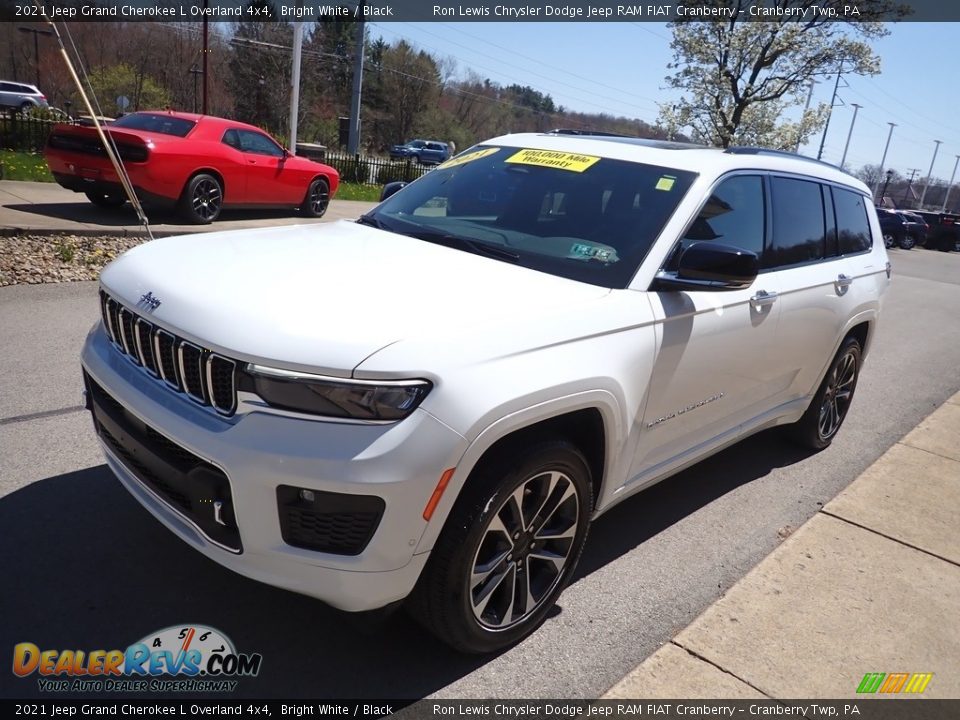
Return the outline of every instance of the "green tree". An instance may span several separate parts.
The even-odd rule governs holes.
[[[731,9],[730,17],[721,21],[683,20],[672,22],[674,60],[668,67],[676,72],[666,78],[668,86],[685,92],[680,102],[661,105],[660,122],[672,131],[689,127],[694,141],[725,147],[738,143],[792,150],[824,124],[828,108],[824,104],[804,111],[796,122],[783,121],[784,112],[805,102],[810,82],[816,77],[836,73],[842,64],[843,72],[868,75],[879,74],[880,62],[869,43],[888,33],[881,20],[902,17],[907,11],[892,0],[858,4],[859,15],[844,17],[844,0],[776,0],[765,5],[796,13],[767,22],[749,19],[750,0],[708,0],[707,5]],[[702,6],[705,0],[681,0],[679,6]],[[841,20],[821,13],[830,9],[837,11]]]
[[[131,66],[123,63],[97,69],[89,75],[89,83],[95,94],[103,111],[108,113],[121,111],[116,102],[118,97],[125,96],[129,101],[128,112],[144,109],[165,109],[171,100],[168,91],[148,75],[136,72]]]
[[[231,44],[228,86],[235,100],[234,117],[238,120],[263,127],[275,133],[286,131],[289,110],[292,28],[289,23],[278,20],[279,15],[269,0],[251,0],[249,7],[264,8],[268,19],[237,22]]]

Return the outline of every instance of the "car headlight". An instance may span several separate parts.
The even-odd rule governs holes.
[[[392,422],[405,418],[421,403],[433,386],[430,382],[423,380],[382,381],[350,380],[248,364],[245,369],[245,377],[241,382],[241,389],[253,391],[272,407],[327,417],[367,421]]]

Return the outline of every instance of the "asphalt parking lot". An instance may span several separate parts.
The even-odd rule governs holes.
[[[890,252],[895,274],[876,341],[865,366],[851,414],[832,448],[814,455],[796,450],[773,433],[760,434],[616,507],[593,526],[575,581],[562,597],[559,610],[531,639],[497,657],[471,658],[456,655],[401,615],[380,626],[365,626],[310,599],[250,581],[230,573],[181,544],[131,499],[103,465],[86,413],[80,408],[79,346],[97,314],[95,283],[0,288],[0,343],[5,349],[0,377],[0,566],[6,570],[0,595],[0,650],[26,640],[48,648],[121,648],[160,628],[198,622],[223,630],[242,651],[264,654],[261,675],[241,682],[235,697],[302,698],[417,698],[425,696],[495,698],[597,697],[681,629],[940,403],[960,389],[956,363],[960,357],[960,254],[895,250]],[[0,697],[38,697],[36,682],[0,672]]]

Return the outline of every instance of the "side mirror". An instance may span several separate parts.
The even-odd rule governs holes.
[[[402,181],[394,181],[384,185],[380,197],[381,202],[393,195],[407,185],[409,183]]]
[[[686,248],[681,254],[676,274],[662,273],[657,276],[658,283],[663,289],[686,290],[736,290],[750,287],[759,273],[759,258],[755,253],[731,246],[713,242],[697,242]]]

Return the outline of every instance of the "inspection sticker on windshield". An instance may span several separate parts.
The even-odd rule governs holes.
[[[666,191],[670,191],[673,187],[675,183],[676,179],[674,176],[664,175],[660,177],[655,186],[655,190]]]
[[[473,161],[485,157],[494,153],[498,152],[501,148],[486,148],[476,151],[467,153],[448,160],[439,165],[437,169],[444,169]]]
[[[525,149],[518,152],[504,162],[549,167],[577,172],[583,172],[600,160],[600,157],[565,152]]]

